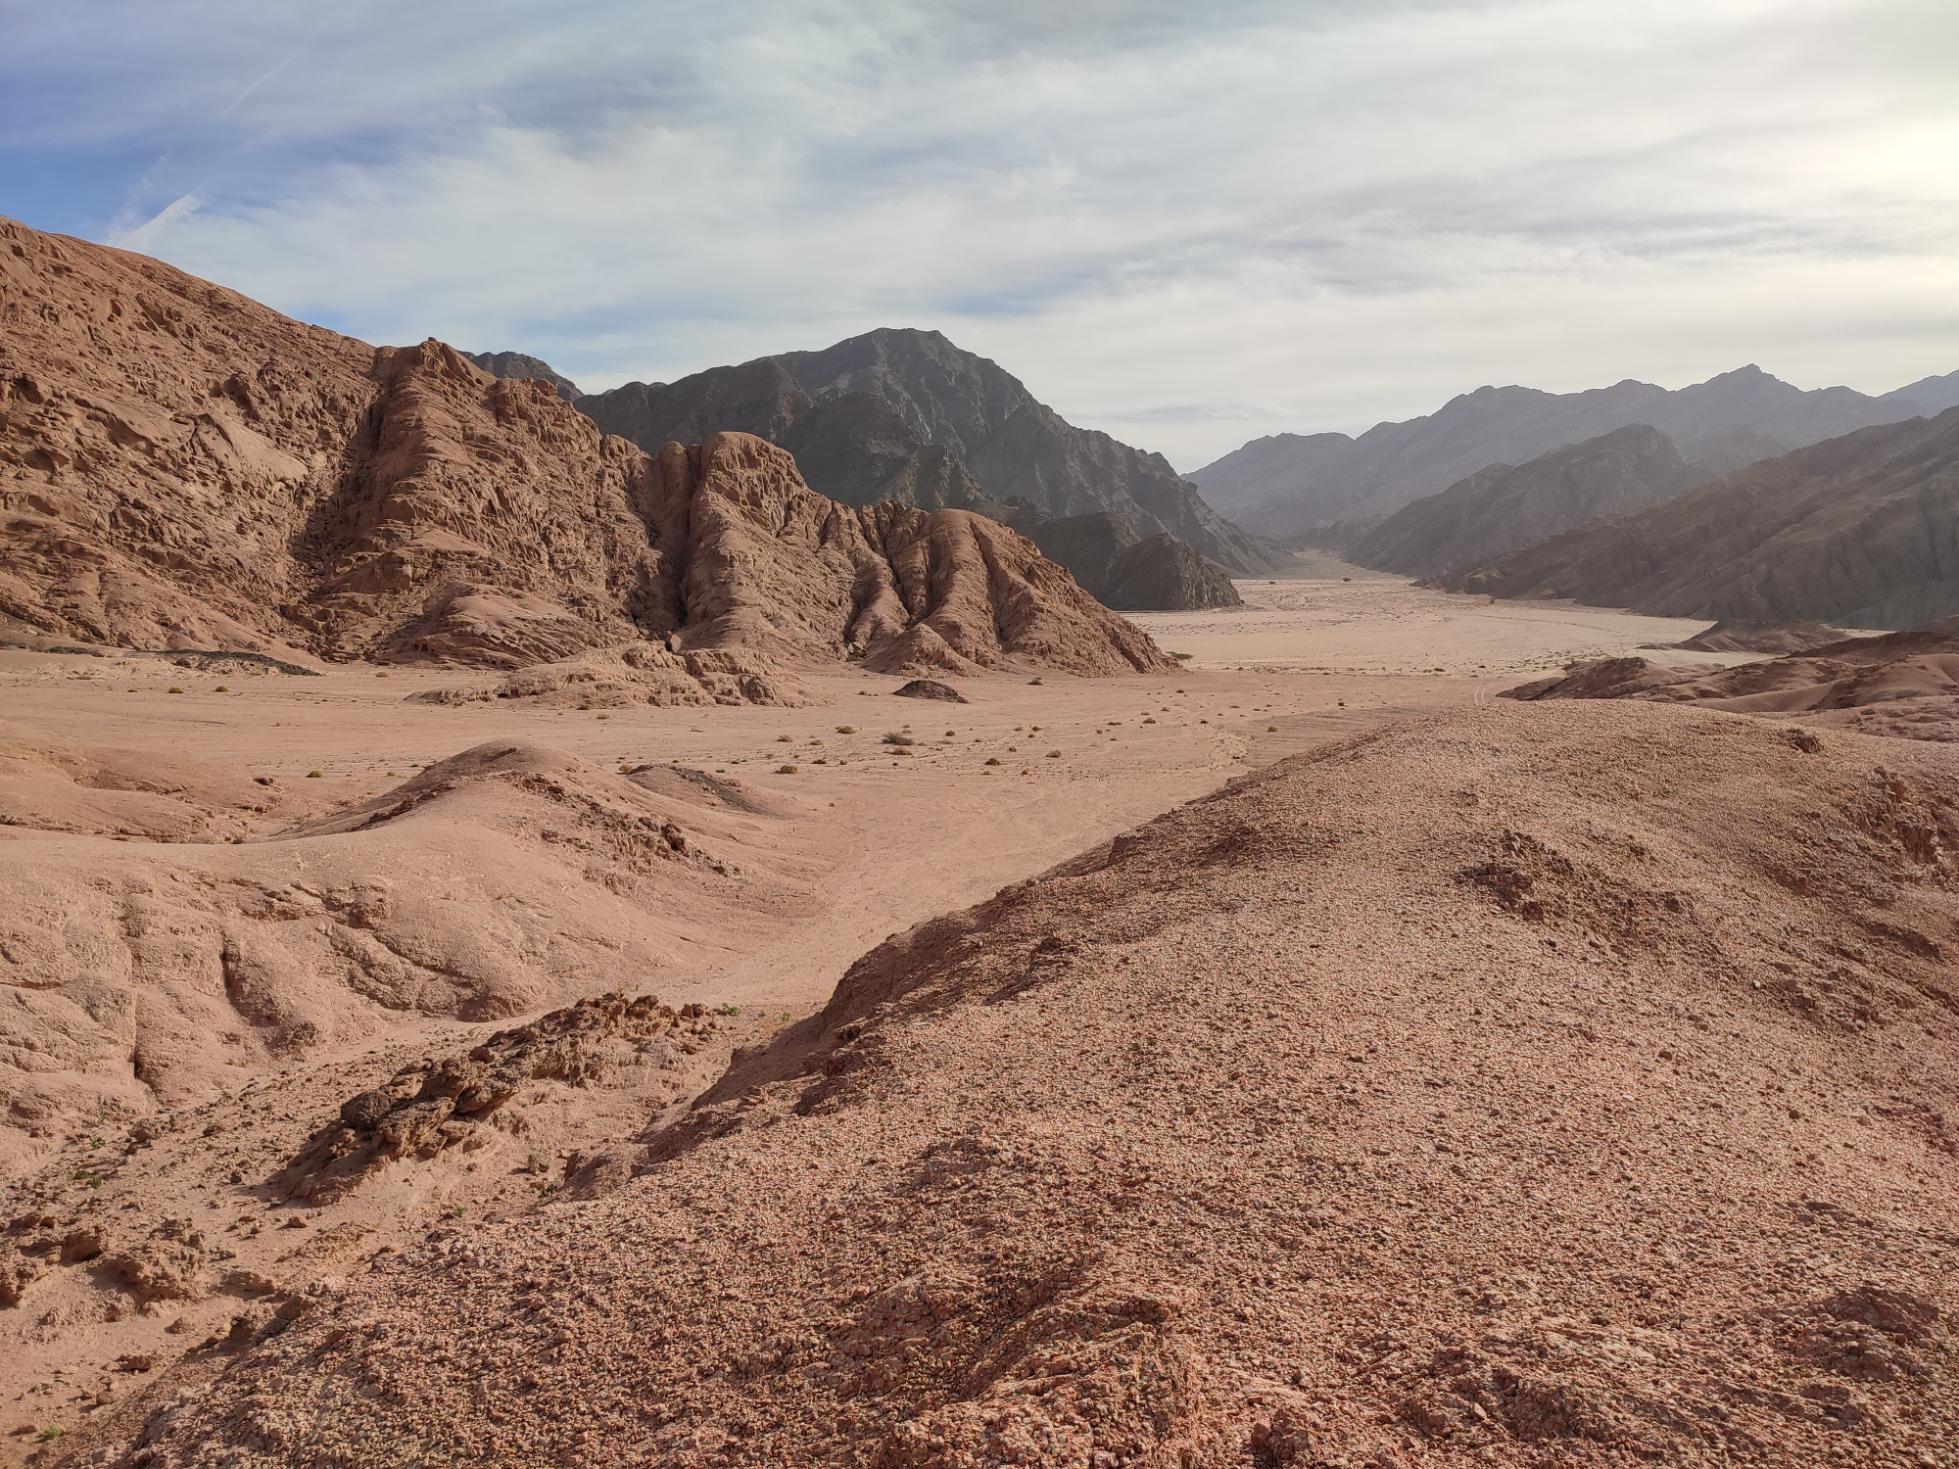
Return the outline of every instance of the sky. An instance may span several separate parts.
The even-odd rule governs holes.
[[[158,256],[293,314],[369,340],[531,351],[591,390],[834,341],[877,326],[931,327],[1008,368],[1066,416],[1195,468],[1261,433],[1364,430],[1489,382],[1571,390],[1636,377],[1676,387],[1752,361],[1797,384],[1882,390],[1959,366],[1959,5],[1950,0],[1109,0],[825,0],[539,4],[534,0],[85,0],[64,6],[0,1],[0,214]]]

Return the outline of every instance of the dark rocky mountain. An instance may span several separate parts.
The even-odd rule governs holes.
[[[1628,512],[1674,497],[1706,478],[1685,462],[1666,435],[1648,425],[1633,425],[1541,456],[1521,466],[1494,465],[1456,483],[1440,494],[1417,500],[1396,512],[1349,547],[1348,558],[1364,566],[1426,578],[1482,564],[1601,516]]]
[[[698,373],[670,384],[635,383],[579,399],[579,407],[605,428],[651,449],[670,439],[690,441],[713,431],[738,430],[770,438],[793,452],[813,488],[851,504],[893,498],[1001,513],[1001,507],[1019,507],[1015,522],[1028,529],[1028,511],[1045,519],[1104,513],[1125,517],[1140,540],[1164,533],[1232,571],[1259,570],[1270,565],[1266,549],[1216,513],[1162,458],[1068,423],[995,363],[960,349],[936,332],[886,329],[848,340],[822,351],[789,353]]]
[[[541,380],[550,384],[564,401],[573,402],[579,397],[579,390],[574,382],[560,374],[539,358],[517,351],[463,353],[468,360],[497,378],[523,380]]]
[[[1959,407],[1930,418],[1867,428],[1757,464],[1641,512],[1593,522],[1474,569],[1437,578],[1444,588],[1510,597],[1565,598],[1656,614],[1770,622],[1810,620],[1839,626],[1901,628],[1959,613]]]
[[[1552,450],[1635,424],[1652,425],[1670,438],[1684,459],[1711,476],[1857,429],[1942,410],[1959,387],[1949,379],[1929,379],[1880,398],[1841,387],[1800,390],[1751,365],[1676,391],[1632,380],[1598,389],[1560,395],[1522,387],[1484,387],[1452,400],[1432,415],[1377,426],[1354,439],[1342,434],[1278,435],[1255,440],[1189,476],[1211,503],[1255,534],[1281,538],[1324,538],[1335,524],[1366,524],[1495,464],[1520,464]]]
[[[1069,568],[1084,588],[1105,606],[1118,610],[1195,609],[1242,605],[1242,600],[1228,573],[1167,533],[1139,537],[1128,516],[1107,512],[1056,519],[1034,518],[1022,527],[1046,557]]]

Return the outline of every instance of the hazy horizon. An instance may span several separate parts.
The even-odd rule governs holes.
[[[268,14],[239,0],[181,0],[21,15],[0,64],[0,209],[32,224],[139,249],[297,315],[366,339],[532,352],[591,390],[832,342],[885,324],[932,328],[1009,369],[1070,420],[1164,454],[1185,472],[1265,433],[1359,432],[1490,383],[1572,392],[1632,377],[1676,388],[1752,362],[1795,385],[1881,392],[1959,366],[1958,9],[1926,0],[1668,0],[1606,26],[1579,0],[1219,5],[1200,14],[1167,4],[862,4],[600,5],[561,15],[506,3]]]

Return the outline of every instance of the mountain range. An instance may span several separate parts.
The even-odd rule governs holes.
[[[1845,627],[1900,628],[1959,613],[1959,407],[1933,417],[1868,427],[1754,465],[1641,511],[1592,521],[1469,570],[1449,572],[1436,579],[1442,588],[1507,597],[1568,598],[1658,615],[1762,621],[1812,620]]]
[[[1382,517],[1494,465],[1519,465],[1559,448],[1640,423],[1664,432],[1684,459],[1708,478],[1860,428],[1898,421],[1959,405],[1959,372],[1928,378],[1877,397],[1840,387],[1801,390],[1750,365],[1676,391],[1629,379],[1609,387],[1561,395],[1523,387],[1483,387],[1455,398],[1431,415],[1378,425],[1355,438],[1340,433],[1284,434],[1257,439],[1189,475],[1212,505],[1256,535],[1337,543],[1354,541]]]

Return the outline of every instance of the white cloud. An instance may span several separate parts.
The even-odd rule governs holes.
[[[559,15],[511,4],[321,7],[297,20],[212,0],[194,30],[221,45],[206,63],[146,5],[127,11],[128,41],[93,66],[102,104],[43,117],[42,132],[148,140],[171,157],[143,187],[174,199],[126,237],[187,268],[367,337],[533,350],[588,386],[681,372],[889,324],[933,326],[1006,364],[1063,412],[1195,465],[1258,432],[1365,427],[1490,380],[1575,388],[1631,374],[1682,383],[1753,359],[1793,380],[1881,388],[1959,364],[1959,102],[1959,12],[1942,0],[1674,0],[1605,12],[1593,0],[1236,6],[879,4],[574,7]],[[36,19],[27,52],[47,64],[82,42],[59,16]]]
[[[193,215],[198,210],[201,201],[194,195],[187,193],[176,196],[147,218],[133,225],[112,228],[107,242],[123,249],[142,252],[153,251],[159,239],[175,225]]]

